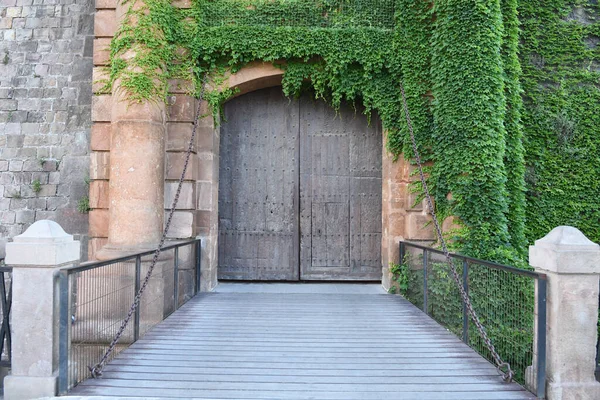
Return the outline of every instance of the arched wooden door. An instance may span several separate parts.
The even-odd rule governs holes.
[[[279,86],[252,92],[231,100],[225,105],[220,142],[219,201],[219,279],[258,280],[381,280],[381,163],[382,139],[380,121],[375,117],[369,126],[366,116],[345,105],[338,114],[324,102],[304,97],[294,101],[284,97]]]

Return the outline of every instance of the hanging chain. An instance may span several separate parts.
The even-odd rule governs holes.
[[[154,253],[153,258],[143,282],[137,293],[126,317],[122,322],[119,329],[99,362],[92,367],[88,366],[91,375],[94,379],[102,376],[102,371],[134,314],[139,307],[141,298],[148,284],[163,247],[178,201],[194,144],[198,122],[200,117],[201,107],[206,83],[207,75],[205,74],[203,78],[201,90],[196,111],[195,120],[189,142],[183,169],[176,192],[161,239],[157,248]]]
[[[473,307],[469,297],[460,279],[456,268],[452,260],[449,252],[438,220],[433,205],[426,181],[420,156],[416,143],[411,119],[407,104],[405,92],[402,82],[400,82],[400,86],[404,110],[410,135],[411,142],[421,181],[427,204],[427,209],[432,218],[434,226],[444,254],[451,271],[452,276],[460,292],[462,300],[466,306],[468,313],[475,325],[486,347],[490,352],[500,374],[505,382],[510,383],[514,377],[514,373],[508,362],[504,362],[496,350],[478,316]]]

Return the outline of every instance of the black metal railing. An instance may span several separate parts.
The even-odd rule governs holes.
[[[0,367],[11,367],[11,339],[10,318],[10,314],[12,303],[12,268],[5,265],[3,257],[0,261],[0,311],[2,319],[2,323],[0,329]]]
[[[600,310],[599,308],[598,312],[597,333],[596,357],[596,363],[595,374],[596,380],[600,382]],[[600,289],[599,291],[599,306],[600,304]]]
[[[155,250],[107,261],[86,263],[61,269],[59,273],[59,302],[60,306],[59,337],[59,393],[64,394],[80,382],[90,377],[89,367],[95,366],[107,349],[126,316],[145,276]],[[132,320],[124,332],[117,346],[112,353],[110,360],[145,334],[149,329],[158,324],[199,292],[200,288],[200,266],[201,244],[199,239],[164,247]]]
[[[534,388],[539,399],[545,397],[546,330],[546,295],[547,275],[451,253],[451,258],[462,280],[463,285],[474,308],[500,356],[511,365],[517,382]],[[400,281],[400,291],[403,296],[461,339],[486,359],[493,361],[492,356],[477,331],[475,325],[469,321],[467,310],[442,251],[413,243],[400,242],[400,263],[395,270],[396,281]],[[537,337],[537,348],[534,349],[534,337]]]

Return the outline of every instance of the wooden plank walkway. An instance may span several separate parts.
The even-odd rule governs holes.
[[[106,367],[103,378],[85,381],[71,391],[70,395],[158,398],[236,399],[320,399],[324,400],[455,399],[531,399],[536,398],[518,385],[502,383],[493,366],[411,304],[400,297],[384,294],[350,294],[352,285],[346,285],[342,293],[289,293],[268,293],[256,290],[252,293],[240,293],[233,290],[199,295],[121,354]]]

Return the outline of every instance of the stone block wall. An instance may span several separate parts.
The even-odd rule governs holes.
[[[20,234],[33,222],[42,219],[56,220],[68,233],[77,235],[82,242],[84,260],[87,250],[88,216],[77,211],[78,202],[88,195],[89,141],[92,92],[92,60],[94,16],[94,4],[92,0],[0,0],[0,255],[4,255],[4,244],[8,239]]]
[[[109,186],[111,170],[111,158],[110,154],[113,117],[112,110],[114,97],[110,94],[100,93],[98,85],[94,85],[91,116],[92,124],[90,142],[90,196],[89,233],[90,237],[88,249],[91,259],[108,243],[109,221]],[[204,216],[212,203],[212,198],[206,198],[207,193],[212,193],[201,188],[202,184],[213,179],[205,176],[211,169],[203,168],[211,154],[201,151],[212,145],[212,136],[215,130],[211,118],[205,118],[199,127],[177,207],[168,235],[169,240],[189,239],[206,233],[208,221]],[[182,171],[193,125],[197,102],[193,97],[188,96],[189,82],[173,81],[170,85],[170,95],[167,102],[166,113],[164,207],[166,215],[171,207]],[[94,81],[101,79],[104,73],[104,68],[109,62],[109,44],[118,27],[118,7],[116,0],[98,0],[95,5],[96,9],[94,24],[93,69]],[[179,7],[190,7],[190,2],[175,2]]]

